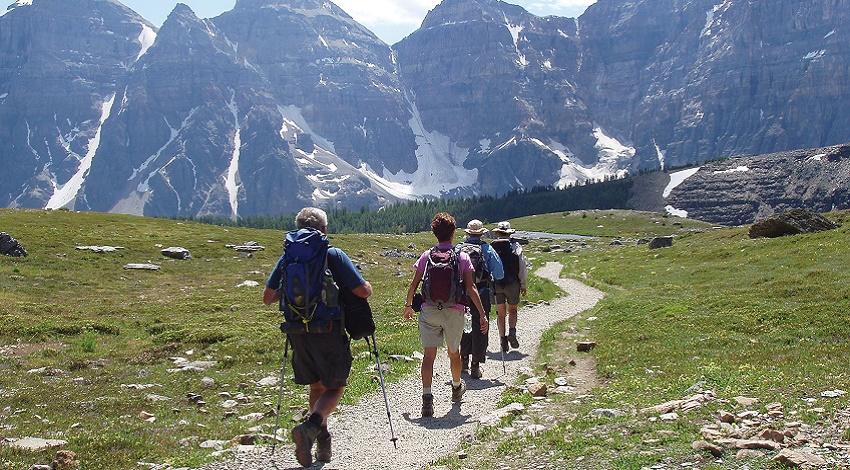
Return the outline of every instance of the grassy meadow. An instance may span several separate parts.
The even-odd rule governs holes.
[[[574,211],[511,220],[517,229],[598,236],[587,242],[530,242],[524,250],[536,266],[553,260],[564,264],[563,276],[579,279],[609,294],[596,308],[553,328],[544,338],[536,373],[552,381],[546,370],[567,370],[578,338],[598,342],[592,353],[603,386],[580,398],[563,395],[553,397],[557,420],[536,437],[507,437],[496,430],[484,431],[467,447],[469,459],[449,458],[439,463],[450,468],[497,469],[534,460],[540,468],[610,469],[675,468],[738,468],[733,456],[698,458],[690,446],[704,424],[716,421],[717,410],[741,411],[730,400],[737,396],[759,398],[758,407],[782,402],[786,419],[827,428],[848,408],[848,397],[821,398],[822,390],[850,390],[847,366],[850,355],[849,225],[833,231],[773,239],[748,239],[746,227],[723,228],[657,214],[622,211]],[[258,384],[261,379],[279,375],[283,344],[277,309],[261,305],[262,285],[281,253],[283,231],[228,228],[158,219],[63,211],[0,210],[0,228],[18,239],[30,253],[29,258],[0,258],[0,423],[4,436],[66,439],[86,470],[133,469],[139,461],[197,467],[212,457],[197,445],[207,439],[230,440],[256,426],[271,434],[278,388]],[[405,295],[412,273],[412,259],[379,256],[390,248],[417,254],[434,243],[430,233],[399,235],[331,235],[331,242],[349,254],[375,288],[371,303],[376,316],[382,362],[391,354],[410,355],[420,348],[415,325],[400,318]],[[719,400],[674,421],[650,421],[636,410],[687,396],[694,385],[716,392]],[[345,402],[377,389],[365,341],[354,342],[355,363]],[[52,460],[54,451],[22,452],[0,445],[0,470],[16,470]],[[286,380],[281,427],[306,407],[306,390]],[[206,372],[172,372],[175,357],[217,362]],[[557,295],[552,284],[533,277],[527,301],[536,302]],[[246,259],[224,246],[253,240],[267,248]],[[635,239],[674,235],[672,248],[650,250]],[[191,261],[163,258],[160,248],[179,245],[192,251]],[[390,382],[418,372],[416,365],[393,361]],[[101,254],[74,249],[79,245],[124,246],[118,252]],[[622,409],[626,416],[615,418],[594,417],[589,411],[601,408]],[[162,266],[159,271],[129,271],[124,264],[150,262]],[[746,462],[747,469],[777,468],[766,458]],[[503,402],[532,400],[511,389]],[[256,423],[239,419],[251,412],[264,414]],[[189,401],[187,394],[202,394],[205,406]],[[832,213],[828,217],[843,222],[849,213]],[[235,398],[239,407],[225,410],[223,403]],[[259,287],[236,287],[247,280],[259,282]],[[556,243],[568,250],[551,249]]]
[[[691,450],[691,442],[703,439],[698,432],[706,424],[717,423],[717,412],[753,409],[766,413],[767,404],[782,403],[785,416],[773,426],[782,430],[785,423],[796,422],[811,426],[811,434],[834,446],[849,446],[848,395],[825,399],[820,393],[835,390],[850,391],[850,316],[850,251],[846,250],[850,236],[850,214],[842,211],[825,215],[845,225],[837,230],[771,239],[749,239],[746,227],[723,228],[651,214],[607,211],[525,217],[514,225],[531,230],[592,234],[595,226],[607,236],[663,235],[651,227],[678,227],[673,247],[653,250],[633,242],[613,247],[607,239],[570,253],[538,253],[538,258],[559,261],[565,266],[561,276],[576,278],[605,291],[609,295],[593,309],[545,334],[536,372],[546,377],[546,369],[574,354],[575,340],[591,340],[599,344],[591,353],[597,362],[598,377],[607,384],[586,397],[559,397],[560,420],[538,436],[514,439],[492,431],[481,438],[499,441],[478,449],[488,455],[476,464],[449,459],[451,468],[501,468],[488,462],[544,461],[538,468],[610,469],[675,468],[783,468],[769,459],[776,453],[767,452],[763,458],[736,461],[734,449],[717,458]],[[680,416],[678,420],[652,422],[637,410],[688,396],[698,389],[715,391],[719,400]],[[615,419],[590,415],[593,409],[618,409],[626,414]],[[739,406],[732,398],[741,396],[759,399],[751,409]],[[570,369],[560,362],[555,368]]]
[[[13,235],[30,252],[27,258],[0,257],[0,424],[4,438],[31,437],[66,440],[86,470],[134,469],[141,462],[197,467],[209,460],[212,450],[199,448],[200,441],[229,440],[261,425],[263,433],[272,434],[279,387],[258,384],[263,378],[279,376],[284,344],[277,308],[262,305],[262,289],[281,252],[284,231],[233,228],[130,216],[65,211],[0,210],[0,229]],[[418,254],[435,243],[430,233],[403,235],[330,235],[332,244],[345,250],[375,288],[371,303],[379,330],[376,338],[383,363],[391,354],[410,355],[420,349],[416,324],[401,317],[414,259],[381,257],[389,249]],[[366,341],[353,342],[355,362],[344,402],[350,403],[379,387]],[[16,470],[51,461],[56,451],[27,452],[0,445],[0,470]],[[306,389],[292,383],[289,367],[282,406],[281,427],[287,428],[307,405]],[[216,361],[216,365],[203,372],[173,372],[176,357],[194,361]],[[556,291],[552,283],[535,281],[529,288],[529,301],[551,298]],[[419,371],[414,363],[393,362],[388,382]],[[252,240],[267,248],[244,258],[224,245],[239,245]],[[161,247],[182,246],[191,252],[192,260],[174,260],[160,254]],[[123,246],[115,252],[99,254],[76,249],[77,246]],[[159,271],[124,270],[126,263],[150,263],[161,266]],[[265,416],[257,422],[239,419],[258,412]],[[189,394],[202,395],[205,406],[188,399]],[[257,281],[258,287],[236,287],[246,281]],[[228,399],[238,401],[237,408],[223,408]],[[204,377],[214,379],[211,386],[201,381]]]

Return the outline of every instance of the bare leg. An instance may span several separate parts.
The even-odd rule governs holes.
[[[310,385],[310,399],[311,411],[317,413],[323,417],[322,425],[326,426],[328,417],[337,407],[343,394],[344,387],[329,389],[325,387],[320,381]]]
[[[515,329],[517,325],[518,311],[518,305],[508,305],[508,325],[510,329]],[[503,328],[504,326],[503,320],[500,326]]]
[[[500,338],[506,336],[506,331],[505,322],[507,311],[507,305],[503,303],[497,305],[497,322],[499,334]]]
[[[459,382],[461,375],[462,363],[459,350],[453,351],[455,352],[448,351],[448,355],[450,362],[450,366],[453,383]]]
[[[434,362],[435,362],[437,352],[437,348],[425,348],[423,361],[421,367],[422,385],[427,388],[432,386]],[[459,357],[459,352],[458,355],[458,366],[460,366]],[[458,373],[459,375],[459,368]]]

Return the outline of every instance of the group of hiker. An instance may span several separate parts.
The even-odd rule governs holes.
[[[434,416],[432,386],[434,365],[438,349],[445,344],[450,362],[452,402],[460,402],[466,390],[463,374],[475,379],[483,378],[482,366],[487,358],[490,312],[493,302],[497,304],[497,318],[501,355],[519,347],[517,336],[517,309],[521,295],[526,295],[527,271],[521,245],[510,237],[515,231],[508,222],[500,222],[491,231],[496,238],[488,244],[481,239],[489,231],[480,220],[470,220],[465,230],[467,238],[456,246],[453,242],[457,224],[452,216],[444,212],[434,215],[430,226],[438,245],[423,252],[413,265],[415,272],[407,293],[403,317],[411,322],[418,311],[418,328],[424,355],[421,367],[422,391],[422,417]],[[283,254],[268,279],[263,297],[264,304],[278,303],[285,319],[281,327],[293,352],[292,367],[295,383],[308,386],[310,411],[306,420],[291,430],[297,462],[305,468],[313,464],[313,444],[317,461],[328,462],[332,459],[331,436],[327,428],[327,418],[338,406],[351,369],[352,358],[347,330],[344,298],[356,298],[364,302],[372,293],[372,288],[342,249],[329,246],[327,213],[320,209],[307,206],[296,215],[296,230],[287,234]]]

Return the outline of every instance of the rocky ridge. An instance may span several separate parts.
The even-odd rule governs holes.
[[[233,9],[213,19],[201,19],[180,3],[159,30],[116,0],[16,1],[0,18],[0,198],[0,206],[66,208],[162,216],[185,215],[243,216],[288,213],[306,204],[380,207],[390,202],[415,198],[500,193],[541,185],[558,186],[729,157],[826,146],[850,141],[848,118],[839,105],[848,98],[848,0],[720,2],[713,0],[613,0],[594,3],[580,18],[538,17],[515,5],[495,0],[445,0],[427,14],[420,29],[390,48],[330,1],[239,0]]]

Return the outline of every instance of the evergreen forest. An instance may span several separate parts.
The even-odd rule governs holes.
[[[457,198],[446,198],[399,202],[377,209],[362,207],[358,210],[338,206],[322,207],[328,212],[330,233],[348,234],[353,233],[409,233],[429,230],[431,220],[436,213],[447,212],[455,217],[460,228],[472,219],[478,219],[487,224],[530,215],[579,210],[602,209],[628,209],[629,194],[633,183],[631,178],[625,178],[570,186],[564,189],[541,187],[513,190],[501,196],[476,196]],[[221,216],[205,216],[181,218],[187,220],[225,226],[282,230],[293,230],[295,214],[273,216],[253,216],[241,217],[235,220]]]

